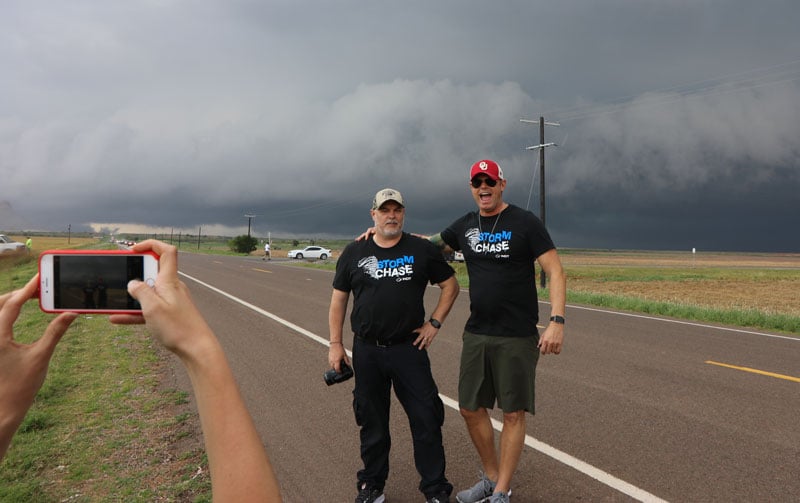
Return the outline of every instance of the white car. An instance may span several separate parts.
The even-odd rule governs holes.
[[[13,241],[12,239],[4,235],[0,234],[0,253],[6,253],[11,254],[22,253],[27,249],[25,244]]]
[[[298,259],[318,259],[325,260],[332,256],[331,250],[318,246],[308,246],[301,250],[290,250],[287,254],[287,258]]]

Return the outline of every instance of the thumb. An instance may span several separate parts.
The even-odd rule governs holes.
[[[141,304],[143,309],[152,302],[153,297],[155,294],[152,288],[145,283],[139,280],[131,280],[128,284],[127,289],[129,294]]]
[[[75,313],[62,313],[50,322],[43,335],[36,343],[39,348],[49,359],[64,334],[71,324],[79,316]]]

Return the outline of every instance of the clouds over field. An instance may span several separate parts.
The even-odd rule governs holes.
[[[562,125],[546,129],[546,140],[560,144],[547,150],[547,222],[559,246],[799,251],[800,237],[786,230],[800,225],[798,158],[800,154],[800,39],[794,34],[800,13],[793,3],[629,2],[620,0],[599,6],[542,2],[498,6],[475,2],[343,2],[157,1],[113,6],[106,2],[8,2],[0,19],[0,63],[7,69],[0,82],[0,202],[0,228],[61,229],[99,223],[238,233],[246,231],[245,213],[256,214],[254,232],[304,236],[353,235],[369,224],[367,211],[374,191],[388,185],[402,190],[408,202],[408,229],[435,232],[473,206],[465,180],[469,164],[487,156],[500,162],[510,181],[505,199],[538,212],[538,155],[524,149],[538,142],[538,127],[518,120],[543,116]]]

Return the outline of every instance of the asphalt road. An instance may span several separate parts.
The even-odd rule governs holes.
[[[537,378],[537,415],[527,417],[527,443],[512,485],[514,502],[564,501],[785,502],[800,500],[800,338],[761,333],[571,306],[567,308],[565,348],[561,355],[541,358]],[[351,502],[355,495],[355,473],[360,467],[358,433],[351,408],[353,380],[328,388],[321,378],[327,366],[327,317],[333,274],[329,271],[292,267],[289,262],[180,253],[180,270],[195,300],[221,340],[275,468],[286,502]],[[476,482],[481,468],[456,405],[461,332],[468,313],[468,294],[464,289],[430,351],[434,374],[446,405],[444,433],[449,478],[458,491]],[[385,491],[388,503],[421,502],[408,425],[399,402],[393,402],[391,470]],[[433,286],[426,298],[432,306],[439,294]],[[541,303],[541,319],[549,316],[549,305]],[[353,336],[347,335],[344,344],[350,349]]]

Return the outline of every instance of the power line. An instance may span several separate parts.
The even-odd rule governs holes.
[[[575,106],[552,110],[546,113],[550,116],[556,115],[564,120],[572,120],[617,112],[634,107],[666,104],[685,99],[691,99],[718,94],[724,94],[743,91],[762,87],[800,80],[800,60],[706,79],[686,84],[680,84],[660,89],[645,91],[636,95],[631,95],[610,100],[604,103],[582,106]],[[654,95],[650,98],[644,98],[634,102],[629,100],[649,94]],[[731,77],[742,77],[731,81]]]

